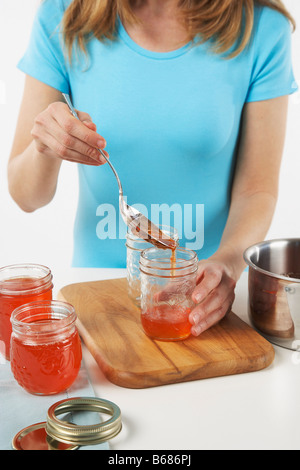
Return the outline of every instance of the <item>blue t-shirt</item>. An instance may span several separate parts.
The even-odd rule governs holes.
[[[256,7],[253,37],[247,48],[238,57],[228,60],[211,52],[209,43],[195,46],[188,44],[180,49],[165,53],[151,52],[137,45],[129,36],[120,22],[117,40],[101,42],[94,38],[88,43],[88,58],[79,53],[70,66],[66,59],[60,31],[60,22],[70,0],[45,0],[40,6],[35,19],[29,46],[18,67],[26,73],[60,91],[70,93],[75,107],[90,114],[100,134],[106,139],[111,161],[119,174],[128,203],[137,207],[155,223],[174,226],[178,231],[181,245],[196,251],[200,260],[209,257],[217,250],[228,216],[232,180],[243,108],[246,102],[265,100],[289,94],[297,89],[291,63],[291,26],[284,16],[267,7]],[[79,199],[74,231],[74,248],[73,265],[77,267],[126,267],[126,249],[125,245],[126,227],[119,214],[117,182],[109,166],[94,167],[79,164]]]

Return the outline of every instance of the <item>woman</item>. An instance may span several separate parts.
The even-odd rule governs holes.
[[[194,292],[196,306],[190,316],[192,332],[196,336],[220,320],[231,307],[236,283],[245,267],[242,254],[245,248],[265,237],[275,209],[280,165],[285,135],[288,95],[295,91],[291,59],[291,18],[280,1],[218,0],[45,0],[38,11],[28,49],[19,66],[26,74],[25,90],[14,142],[8,167],[9,188],[12,196],[22,209],[31,212],[49,203],[54,196],[62,160],[78,162],[80,193],[74,236],[74,266],[125,267],[125,246],[118,218],[118,190],[112,174],[96,149],[106,147],[119,174],[130,204],[139,203],[149,212],[155,207],[157,213],[166,206],[181,223],[181,245],[196,249],[200,260],[198,284]],[[60,93],[70,93],[75,106],[79,111],[80,122],[72,117]],[[198,236],[203,227],[200,208],[204,209],[204,237]],[[191,242],[191,233],[195,235],[194,246]]]

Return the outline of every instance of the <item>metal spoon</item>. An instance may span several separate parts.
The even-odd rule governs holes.
[[[159,248],[168,249],[175,249],[177,245],[176,241],[163,232],[145,216],[133,207],[127,204],[124,199],[122,186],[120,180],[116,171],[112,164],[100,147],[98,150],[109,165],[116,177],[119,189],[119,206],[122,217],[125,223],[134,235],[149,242]],[[70,97],[68,94],[63,93],[62,95],[66,102],[72,114],[75,118],[79,119],[78,115],[72,104]]]

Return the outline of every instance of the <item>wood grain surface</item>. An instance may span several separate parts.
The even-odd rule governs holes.
[[[63,287],[57,297],[72,304],[76,310],[80,335],[106,377],[114,384],[129,388],[144,388],[168,384],[257,371],[269,366],[274,358],[274,349],[267,341],[232,312],[218,324],[198,337],[191,337],[183,341],[171,342],[155,341],[145,335],[140,322],[140,312],[127,295],[127,279],[114,279],[73,284]]]

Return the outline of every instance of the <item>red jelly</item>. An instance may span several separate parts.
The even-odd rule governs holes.
[[[180,306],[171,306],[167,304],[153,307],[151,311],[145,312],[141,315],[141,322],[144,330],[147,335],[153,338],[168,341],[173,341],[185,339],[190,335],[191,325],[189,321],[190,308],[184,308]]]
[[[41,301],[27,304],[16,309],[12,314],[11,359],[11,367],[14,377],[21,386],[30,393],[40,395],[49,395],[59,393],[69,388],[75,380],[80,369],[82,356],[80,337],[75,325],[76,315],[74,308],[68,303],[57,301],[51,301],[45,302]]]
[[[53,287],[52,280],[52,275],[50,269],[44,266],[32,264],[22,265],[15,265],[4,267],[0,269],[0,352],[8,361],[10,358],[9,351],[11,334],[12,330],[10,318],[14,309],[26,303],[39,300],[51,300]]]

